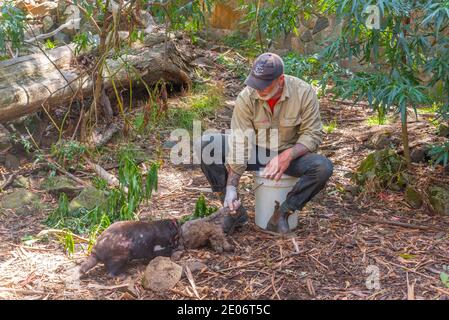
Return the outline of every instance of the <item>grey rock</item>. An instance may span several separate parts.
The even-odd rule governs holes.
[[[368,147],[373,149],[380,150],[388,147],[393,143],[392,136],[392,132],[386,131],[379,131],[381,132],[377,132],[370,137],[367,143]]]
[[[428,158],[428,154],[429,146],[427,145],[421,145],[423,146],[419,146],[412,149],[410,153],[411,161],[414,163],[419,163],[426,162],[426,161]]]
[[[186,267],[188,267],[193,275],[193,273],[195,273],[199,272],[205,269],[208,269],[207,265],[198,260],[195,260],[191,261],[186,261],[183,263],[182,264],[183,268],[183,272],[182,277],[186,277]]]
[[[0,151],[8,148],[11,147],[10,137],[10,133],[1,123],[0,126]]]
[[[306,30],[301,36],[301,38],[300,36],[301,41],[306,42],[311,42],[313,39],[312,32],[311,34],[310,30]]]
[[[198,67],[212,67],[214,64],[214,62],[210,59],[206,57],[199,57],[197,58],[190,63]]]
[[[58,197],[61,193],[65,193],[69,199],[72,199],[79,195],[83,188],[76,185],[74,181],[65,176],[55,176],[53,177],[47,177],[42,183],[40,187],[45,190]]]
[[[411,123],[416,122],[419,120],[417,115],[412,107],[407,107],[407,123]],[[400,122],[401,120],[401,113],[396,113],[392,116],[392,120],[395,122]]]
[[[449,125],[441,124],[440,123],[438,130],[438,135],[442,137],[449,137]]]
[[[307,20],[304,15],[301,15],[300,17],[300,21],[302,25],[308,29],[313,29],[315,25],[318,18],[316,15],[311,15]]]
[[[31,184],[29,179],[23,176],[19,175],[14,180],[12,184],[12,187],[17,188],[30,188]]]
[[[7,169],[14,170],[18,169],[20,165],[20,160],[15,156],[11,154],[6,154],[5,159],[5,166]]]
[[[353,196],[357,195],[360,191],[360,187],[356,185],[347,184],[349,185],[345,185],[344,188],[346,192],[351,194]]]
[[[169,141],[165,141],[163,144],[163,148],[170,149],[174,147],[178,142],[176,141],[167,140]]]
[[[104,192],[93,187],[88,187],[83,189],[80,194],[71,201],[69,205],[69,210],[72,211],[82,208],[91,209],[95,208],[98,205],[104,205],[107,200]]]
[[[329,19],[325,17],[319,17],[316,22],[312,32],[314,34],[318,33],[323,30],[327,28],[330,24],[329,23]]]
[[[45,16],[42,20],[42,27],[44,32],[48,32],[53,27],[54,23],[53,18],[50,16]]]
[[[413,208],[418,209],[422,206],[423,202],[422,196],[421,195],[416,189],[411,186],[408,186],[405,191],[404,197],[406,202]]]
[[[55,34],[54,38],[58,43],[63,44],[69,44],[71,42],[72,38],[71,36],[61,31]]]
[[[181,278],[183,268],[179,265],[171,261],[170,258],[160,256],[153,259],[148,265],[146,269],[142,280],[142,284],[145,289],[149,289],[158,292],[162,292],[168,290],[172,288],[178,283]]]
[[[429,188],[429,201],[433,207],[434,211],[440,214],[449,215],[449,190],[445,188],[437,186],[434,186]]]
[[[25,189],[17,189],[12,192],[5,195],[0,199],[0,212],[5,213],[12,209],[16,214],[21,215],[31,214],[38,210],[42,209],[42,204],[41,204],[39,196]]]
[[[180,250],[178,251],[173,252],[172,256],[171,254],[171,259],[174,261],[179,261],[181,258],[183,253],[184,252]]]

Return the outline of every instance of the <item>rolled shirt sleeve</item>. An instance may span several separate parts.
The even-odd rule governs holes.
[[[246,169],[247,165],[249,152],[251,153],[252,143],[245,138],[245,134],[254,133],[254,127],[252,122],[253,114],[250,107],[251,103],[248,96],[245,96],[241,93],[236,100],[231,122],[231,133],[229,141],[229,151],[225,161],[235,173],[242,175]]]

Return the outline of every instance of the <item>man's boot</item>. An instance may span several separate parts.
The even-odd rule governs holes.
[[[249,219],[246,209],[242,206],[244,205],[242,203],[237,210],[236,208],[236,213],[234,214],[229,214],[225,216],[223,221],[222,228],[225,233],[229,235],[231,235],[235,230],[235,228],[240,227],[247,223]],[[225,193],[224,192],[220,192],[219,194],[220,198],[222,204],[224,204]]]
[[[275,201],[275,205],[274,212],[267,225],[267,230],[269,231],[276,232],[282,234],[284,234],[289,233],[290,229],[288,224],[288,220],[289,216],[295,211],[289,208],[285,202],[280,206],[278,201]]]

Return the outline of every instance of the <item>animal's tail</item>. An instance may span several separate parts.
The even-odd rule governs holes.
[[[84,274],[95,266],[99,262],[94,254],[91,254],[82,264],[80,268],[80,273],[83,274]]]

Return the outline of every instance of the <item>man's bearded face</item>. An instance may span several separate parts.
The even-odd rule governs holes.
[[[283,82],[283,78],[281,75],[279,78],[274,80],[268,87],[263,90],[257,90],[258,95],[259,99],[266,101],[272,98],[281,90]]]

